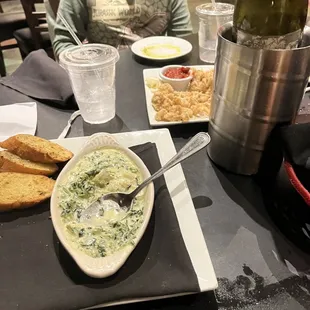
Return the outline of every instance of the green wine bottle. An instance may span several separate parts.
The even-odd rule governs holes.
[[[234,31],[237,43],[253,48],[268,49],[290,49],[298,47],[307,18],[308,0],[237,0],[236,2],[233,21],[234,25]]]

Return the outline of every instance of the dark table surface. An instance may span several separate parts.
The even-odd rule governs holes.
[[[215,167],[208,158],[205,151],[201,151],[182,165],[215,270],[219,283],[218,291],[196,295],[133,305],[120,306],[113,309],[200,309],[283,310],[299,310],[310,309],[310,257],[285,238],[270,218],[263,202],[260,188],[252,178],[234,175]],[[73,125],[68,137],[87,136],[99,131],[104,131],[112,133],[150,129],[147,116],[143,82],[143,69],[152,67],[136,62],[130,50],[122,52],[117,68],[116,86],[117,92],[117,117],[105,125],[89,125],[78,118]],[[57,109],[38,103],[38,118],[37,135],[49,139],[57,138],[66,124],[72,112]],[[169,128],[177,149],[181,148],[192,135],[202,130],[207,130],[207,124],[191,124]],[[0,85],[1,105],[19,102],[32,101],[27,97]],[[194,45],[194,50],[185,64],[200,64],[197,47],[197,37],[194,35],[188,38]],[[303,99],[300,121],[310,120],[306,117],[309,99],[308,95]]]

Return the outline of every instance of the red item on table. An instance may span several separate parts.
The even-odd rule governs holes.
[[[174,67],[167,69],[164,74],[165,77],[173,79],[181,79],[186,78],[190,76],[190,68],[184,67]]]

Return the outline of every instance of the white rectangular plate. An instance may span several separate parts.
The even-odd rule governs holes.
[[[198,281],[201,292],[208,291],[216,289],[218,285],[216,277],[209,254],[190,194],[181,165],[178,165],[165,173],[165,178],[169,192],[171,196],[183,238],[197,276]],[[161,164],[162,166],[176,154],[175,147],[169,132],[167,129],[159,129],[155,130],[151,130],[114,134],[115,138],[123,145],[128,147],[149,142],[155,143],[157,148]],[[54,141],[70,150],[74,153],[78,152],[83,145],[87,141],[87,137],[81,137],[77,138],[73,138],[54,140]],[[159,298],[141,298],[133,300],[123,301],[120,303],[127,303],[150,300]],[[97,306],[107,306],[119,304],[119,301],[107,304]],[[162,296],[161,298],[174,297],[172,296]]]
[[[164,126],[168,126],[180,124],[195,123],[205,123],[209,121],[209,117],[198,118],[194,118],[186,122],[176,121],[178,122],[171,122],[157,121],[155,118],[156,112],[153,107],[152,104],[152,100],[153,94],[152,92],[146,84],[146,79],[151,78],[159,78],[159,72],[160,68],[155,68],[157,69],[144,69],[143,72],[143,77],[145,90],[146,102],[148,116],[150,125],[154,127]],[[214,65],[205,65],[203,66],[186,66],[189,67],[194,68],[200,70],[204,70],[206,71],[214,69]]]

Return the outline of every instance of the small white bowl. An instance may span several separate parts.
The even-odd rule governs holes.
[[[183,67],[185,66],[177,65],[168,65],[170,66],[166,66],[160,69],[159,73],[159,77],[162,82],[170,84],[175,91],[186,91],[192,78],[193,78],[191,68],[190,70],[190,74],[187,78],[177,79],[169,78],[164,75],[164,74],[168,69],[173,68],[178,68]]]
[[[153,183],[147,186],[145,193],[144,220],[136,234],[135,245],[128,245],[112,255],[101,258],[94,258],[79,250],[73,247],[67,238],[64,225],[61,219],[61,210],[59,207],[59,193],[58,189],[59,185],[63,183],[69,172],[79,161],[83,156],[97,149],[104,147],[111,147],[122,150],[137,166],[141,172],[144,180],[149,177],[150,173],[144,163],[137,155],[127,148],[122,146],[109,134],[102,133],[91,136],[80,152],[73,157],[67,164],[57,178],[51,198],[51,216],[53,225],[59,240],[81,269],[85,273],[90,276],[96,278],[104,278],[112,275],[117,272],[126,261],[141,239],[148,225],[152,212],[154,200],[154,187]]]

